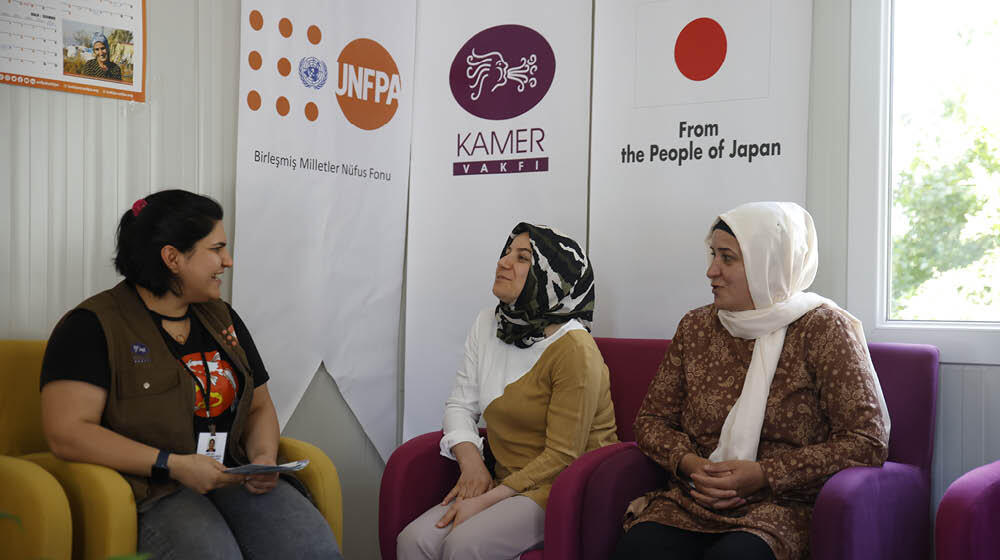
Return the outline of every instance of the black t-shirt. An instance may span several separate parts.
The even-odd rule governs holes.
[[[190,333],[184,344],[179,344],[163,330],[159,320],[154,320],[171,352],[185,364],[190,375],[195,378],[196,406],[193,411],[195,433],[209,431],[209,425],[215,423],[216,431],[228,432],[234,418],[239,398],[246,389],[243,377],[233,365],[233,361],[210,335],[200,321],[192,313]],[[43,360],[40,387],[54,380],[70,380],[87,382],[107,390],[110,385],[110,369],[106,339],[99,320],[93,312],[75,308],[53,331],[48,342]],[[227,303],[237,339],[247,356],[253,379],[253,389],[263,384],[270,378],[244,322]],[[202,393],[199,389],[199,382],[204,386],[206,364],[212,376],[210,407],[211,419],[206,413]]]

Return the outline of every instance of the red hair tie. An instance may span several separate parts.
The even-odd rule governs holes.
[[[132,213],[136,218],[142,210],[148,205],[147,201],[143,198],[136,200],[132,206]]]

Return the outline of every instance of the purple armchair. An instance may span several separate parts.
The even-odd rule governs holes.
[[[1000,460],[972,470],[959,478],[949,486],[941,501],[937,512],[935,534],[936,560],[984,560],[996,558],[1000,551]]]
[[[440,430],[413,438],[396,449],[387,463],[381,482],[379,508],[379,537],[382,560],[396,560],[396,536],[414,519],[443,498],[457,480],[459,473],[458,464],[439,455]],[[577,459],[558,476],[551,490],[546,512],[544,549],[530,551],[522,555],[522,560],[576,560],[584,555],[584,492],[589,476],[609,458],[626,449],[634,448],[634,444],[620,443],[592,451]],[[669,345],[670,340],[597,339],[597,343],[611,372],[611,391],[615,409],[618,436],[621,441],[634,440],[633,424],[637,410]],[[613,531],[621,525],[617,522],[610,527]]]
[[[932,457],[939,354],[936,348],[923,345],[869,344],[871,355],[883,389],[892,422],[888,460],[882,468],[858,467],[842,470],[826,483],[818,496],[812,522],[811,541],[812,558],[817,560],[872,559],[927,559],[930,551],[930,470]],[[605,559],[610,555],[621,532],[621,520],[628,503],[637,496],[663,485],[666,475],[661,467],[641,453],[634,444],[628,444],[593,470],[587,484],[583,499],[584,515],[581,528],[583,559]],[[615,413],[635,415],[635,411],[619,411]]]

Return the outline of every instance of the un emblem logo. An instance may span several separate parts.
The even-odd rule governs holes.
[[[299,76],[304,86],[319,90],[325,85],[328,76],[327,67],[323,61],[313,57],[306,57],[301,60],[299,66]]]

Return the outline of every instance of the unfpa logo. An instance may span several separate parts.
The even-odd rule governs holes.
[[[398,108],[401,91],[401,80],[395,61],[384,47],[372,39],[360,38],[352,41],[343,48],[332,70],[337,74],[333,90],[340,108],[346,119],[362,130],[372,130],[382,127],[392,119]],[[322,90],[330,77],[326,61],[308,54],[299,59],[298,78],[307,91]],[[279,57],[273,63],[279,77],[278,88],[288,84],[280,78],[292,80],[292,63],[287,57]],[[274,106],[278,116],[285,117],[292,113],[295,95],[274,95]],[[265,54],[252,49],[246,59],[251,70],[258,71],[266,67]],[[264,95],[257,89],[250,89],[245,100],[252,111],[259,111],[264,104]],[[315,121],[319,118],[320,108],[317,100],[303,103],[301,110],[308,121]],[[277,21],[277,31],[284,39],[292,39],[295,27],[287,17]],[[249,13],[249,26],[255,32],[265,28],[265,16],[257,9]],[[306,29],[306,38],[310,44],[319,46],[324,35],[318,26],[312,25]]]
[[[356,39],[345,46],[338,58],[339,74],[336,90],[337,100],[346,118],[357,127],[366,130],[377,129],[390,121],[398,108],[401,91],[401,82],[397,66],[390,54],[376,41],[365,38]]]
[[[525,113],[539,103],[546,94],[554,78],[555,60],[551,47],[542,35],[525,26],[510,24],[489,28],[478,33],[466,42],[453,59],[450,74],[450,84],[453,95],[460,106],[473,115],[490,120],[500,120],[512,118]]]

